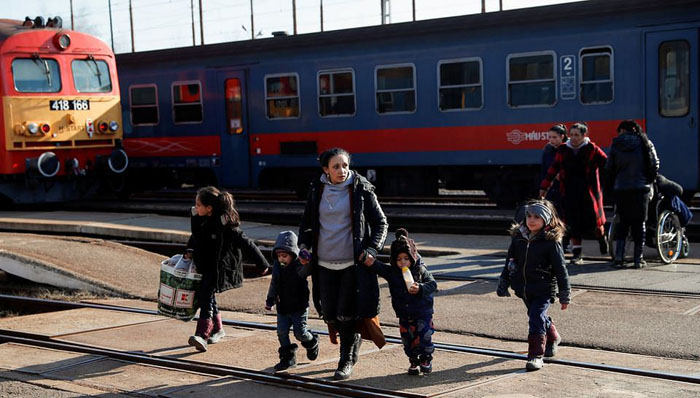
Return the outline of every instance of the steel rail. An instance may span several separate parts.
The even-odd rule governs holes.
[[[687,298],[696,299],[700,298],[700,293],[696,292],[682,291],[672,291],[653,289],[642,289],[619,287],[614,287],[597,285],[575,284],[571,284],[571,287],[580,290],[588,290],[604,292],[633,294],[637,295],[660,296],[678,298]],[[438,274],[432,274],[436,280],[449,281],[498,281],[498,277],[480,277],[468,276],[463,277],[459,276],[444,275]]]
[[[216,376],[230,376],[284,387],[333,394],[337,396],[379,398],[427,398],[426,395],[410,393],[401,391],[394,391],[359,385],[353,385],[282,373],[271,373],[226,365],[216,364],[137,353],[93,346],[85,344],[54,340],[45,336],[22,332],[0,329],[0,341],[22,344],[59,350],[107,357],[113,359],[174,369]]]
[[[665,380],[685,382],[695,384],[700,384],[700,375],[687,375],[658,371],[633,368],[555,358],[544,358],[544,362],[566,366],[596,370],[614,373],[627,374]],[[0,302],[6,301],[13,302],[26,302],[60,307],[66,309],[89,308],[120,311],[153,315],[157,315],[157,311],[118,306],[99,304],[67,302],[56,300],[48,300],[7,295],[0,295]],[[516,352],[469,346],[453,344],[434,342],[435,347],[447,351],[475,354],[519,360],[527,360],[527,356]],[[223,320],[224,325],[272,331],[277,329],[274,325],[243,321]],[[401,344],[401,337],[391,336],[385,336],[387,341],[392,343]],[[327,335],[326,331],[315,330],[318,334]]]

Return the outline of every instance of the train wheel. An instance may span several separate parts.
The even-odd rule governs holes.
[[[662,261],[666,264],[673,262],[678,258],[682,250],[683,242],[682,228],[677,216],[668,210],[663,210],[660,215],[657,226],[656,237],[656,241],[657,251]]]

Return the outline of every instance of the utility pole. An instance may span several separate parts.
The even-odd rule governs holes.
[[[202,0],[199,0],[199,9],[200,21],[200,25],[201,45],[204,45],[204,39],[203,20],[203,15],[202,4]]]
[[[75,30],[74,23],[73,3],[73,0],[70,0],[70,4],[71,22],[71,30]]]
[[[380,0],[381,4],[381,23],[382,25],[390,23],[390,0]]]
[[[250,0],[251,19],[251,39],[255,39],[254,19],[253,2],[253,0]]]
[[[323,32],[324,30],[324,26],[323,21],[324,23],[323,16],[323,0],[320,0],[320,31]]]
[[[292,0],[293,12],[293,34],[296,35],[297,35],[297,23],[296,4],[296,0]]]
[[[114,43],[113,30],[112,11],[111,4],[111,0],[108,0],[109,18],[110,24],[110,28],[111,44],[112,50],[114,53]]]
[[[503,1],[501,0],[499,0],[499,11],[503,11]]]
[[[129,0],[129,8],[130,22],[131,42],[132,53],[135,52],[134,37],[133,17],[133,15],[132,0]]]
[[[412,10],[413,20],[415,23],[416,19],[416,13],[415,0],[412,0]]]
[[[482,7],[481,8],[481,12],[482,14],[486,12],[486,0],[482,0],[481,3]]]
[[[195,0],[191,0],[191,12],[192,30],[192,45],[194,46],[196,45],[195,38],[195,23],[194,16],[193,1]]]

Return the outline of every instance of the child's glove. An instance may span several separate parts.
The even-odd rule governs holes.
[[[368,247],[360,253],[359,260],[359,261],[365,263],[369,255],[376,259],[378,255],[378,251],[371,247]]]
[[[509,297],[511,296],[508,290],[508,285],[507,281],[501,278],[499,278],[499,284],[496,292],[499,297]]]

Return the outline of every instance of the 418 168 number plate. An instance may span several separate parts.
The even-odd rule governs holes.
[[[49,106],[50,110],[55,111],[65,111],[72,110],[81,111],[90,109],[90,100],[80,100],[76,99],[72,100],[64,100],[60,99],[58,100],[50,100]]]

